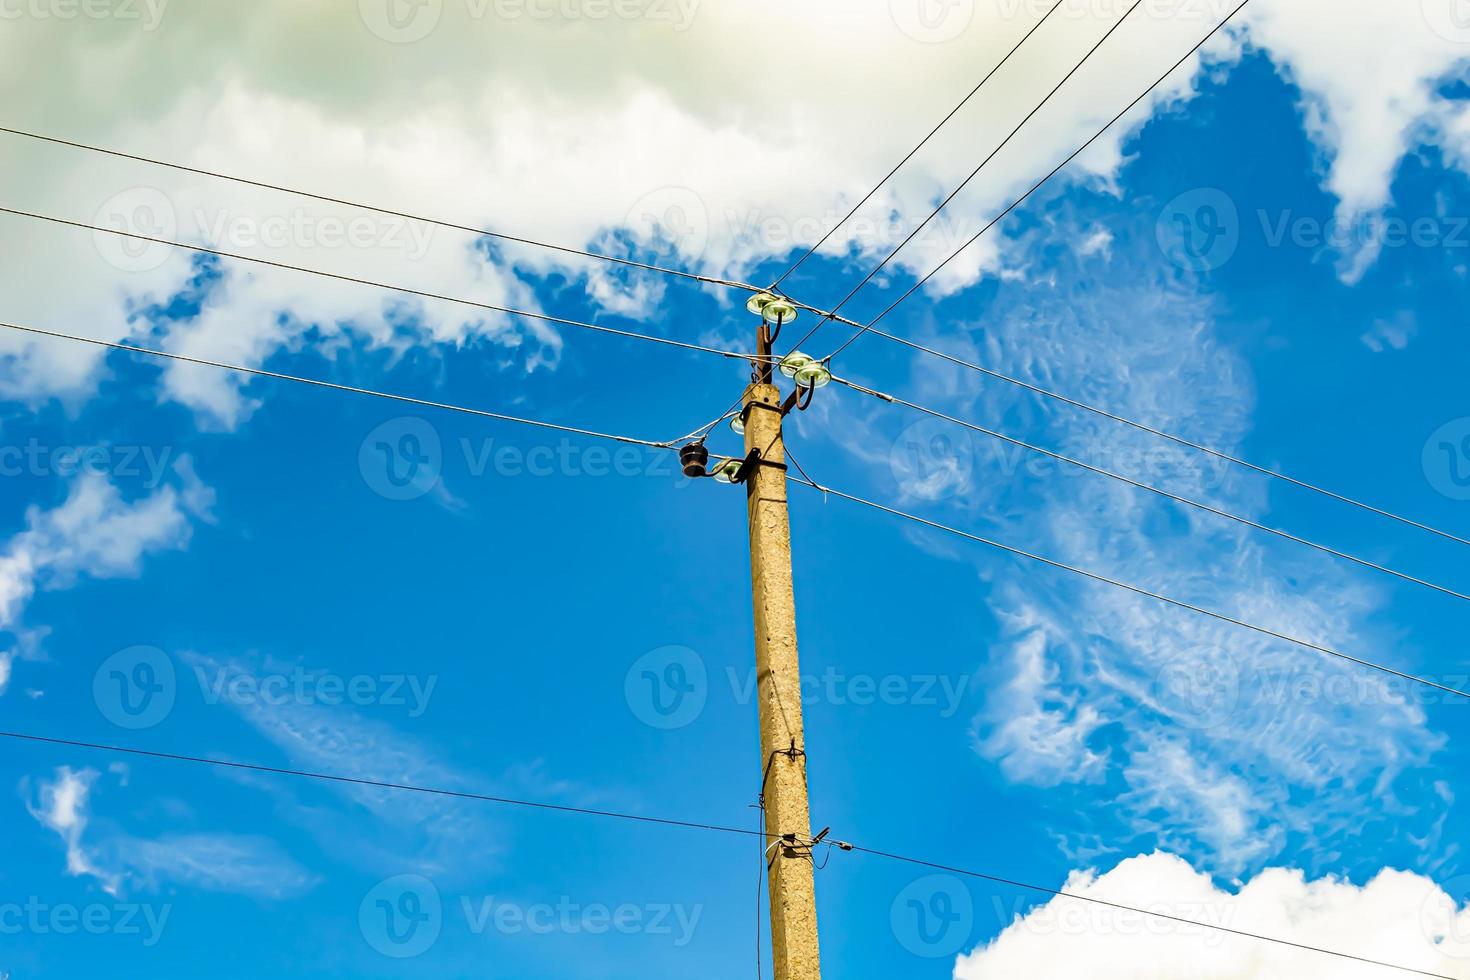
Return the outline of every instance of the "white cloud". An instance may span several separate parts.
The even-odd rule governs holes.
[[[174,481],[144,497],[130,502],[104,474],[89,470],[72,482],[65,502],[50,511],[32,506],[27,513],[27,529],[13,536],[0,553],[0,628],[16,635],[16,646],[0,655],[0,694],[6,688],[14,657],[31,658],[44,631],[26,631],[19,624],[24,608],[38,589],[64,589],[83,577],[105,579],[137,576],[146,554],[185,547],[191,535],[191,519],[208,519],[214,492],[199,480],[187,455],[175,461]]]
[[[94,770],[75,771],[67,767],[57,768],[54,781],[40,783],[36,804],[26,803],[31,815],[44,826],[58,834],[66,844],[66,872],[73,877],[90,876],[98,878],[107,892],[116,894],[120,884],[119,876],[100,869],[81,841],[88,824],[88,801],[91,788],[97,777]]]
[[[1470,978],[1470,905],[1463,909],[1432,879],[1386,869],[1361,886],[1332,878],[1310,881],[1299,870],[1266,870],[1234,891],[1223,890],[1175,856],[1157,853],[1128,859],[1106,873],[1075,871],[1061,889],[1073,894],[1374,959],[1440,975]],[[990,944],[958,959],[955,980],[1001,977],[1062,976],[1075,974],[1080,962],[1091,980],[1169,980],[1186,976],[1200,980],[1262,980],[1330,976],[1337,980],[1375,980],[1386,975],[1384,969],[1312,952],[1058,897],[1022,916]]]
[[[1366,670],[1156,601],[944,541],[941,556],[973,563],[992,587],[989,603],[1002,626],[1001,641],[985,648],[987,704],[975,723],[975,746],[1008,779],[1074,804],[1075,818],[1056,830],[1064,846],[1091,856],[1162,845],[1219,874],[1236,875],[1265,866],[1297,836],[1310,834],[1319,847],[1303,861],[1356,869],[1390,843],[1413,847],[1440,841],[1451,800],[1429,788],[1444,739],[1418,702]],[[916,418],[877,404],[842,401],[833,409],[857,414],[829,428],[866,445],[867,460],[891,467],[902,488],[928,488],[922,477],[942,470],[953,497],[911,502],[924,513],[1033,551],[1296,636],[1413,669],[1418,652],[1410,640],[1372,625],[1390,594],[1386,582],[1251,530],[1087,473],[945,426],[921,430],[921,445],[942,434],[956,450],[924,460],[916,479],[882,447],[906,448]],[[1047,263],[1046,275],[1001,285],[977,321],[953,313],[916,339],[958,351],[970,360],[1231,452],[1249,432],[1255,394],[1245,363],[1217,339],[1209,301],[1193,282],[1164,273],[1149,234],[1152,217],[1123,209],[1109,219],[1118,235],[1105,273],[1075,253]],[[890,377],[858,379],[1175,493],[1271,524],[1266,482],[1144,434],[920,358],[906,383]],[[1098,219],[1094,201],[1061,199],[1044,240],[1081,240]],[[1363,817],[1346,787],[1375,796],[1381,816]],[[1045,246],[1039,232],[1012,247],[1018,257]]]
[[[62,21],[23,20],[0,40],[5,72],[25,76],[44,64],[54,82],[17,109],[36,126],[159,156],[573,246],[660,248],[664,260],[710,272],[735,273],[815,239],[1021,36],[1045,7],[983,1],[949,44],[924,44],[888,2],[698,4],[689,23],[658,19],[536,19],[475,2],[434,5],[435,29],[415,44],[389,44],[366,27],[353,4],[312,7],[275,0],[249,5],[171,5],[154,33],[128,21],[92,25],[85,36]],[[652,308],[668,283],[618,274],[580,259],[506,244],[485,264],[468,236],[121,161],[5,138],[0,144],[23,206],[80,219],[148,226],[265,257],[534,309],[525,275],[566,272],[602,310],[627,313]],[[404,304],[369,288],[227,264],[224,283],[206,289],[202,313],[164,322],[146,309],[190,284],[188,260],[158,249],[157,266],[125,273],[115,242],[7,218],[0,273],[14,318],[115,339],[139,332],[176,350],[258,364],[282,347],[345,336],[373,344],[459,343],[478,335],[519,350],[524,370],[555,361],[558,340],[550,330],[434,303]],[[1314,134],[1333,158],[1328,184],[1352,213],[1382,207],[1392,165],[1443,111],[1423,90],[1462,53],[1406,7],[1369,0],[1256,0],[1241,23],[1306,91]],[[1174,7],[1145,4],[926,233],[904,250],[895,268],[927,272],[1020,190],[1077,146],[1233,6],[1215,1]],[[1069,3],[826,249],[871,260],[899,241],[1078,60],[1121,11],[1121,5]],[[100,354],[47,340],[0,338],[17,361],[0,385],[11,397],[84,396],[100,372]],[[237,377],[177,364],[165,370],[165,391],[220,427],[237,426],[254,405]],[[1005,266],[1000,241],[990,237],[933,282],[951,292]],[[780,57],[781,71],[749,71],[749,38],[772,36],[781,51],[831,52],[845,67],[836,86],[830,57]],[[1075,173],[1110,180],[1124,159],[1125,125],[1096,143]],[[1130,126],[1194,95],[1197,58],[1139,107]],[[99,90],[89,64],[128,78],[127,94]],[[334,245],[326,225],[365,221],[363,238]],[[1226,31],[1206,50],[1227,62],[1240,51]],[[1383,37],[1394,55],[1379,64],[1361,49]],[[274,228],[285,237],[263,244],[258,232]],[[404,307],[425,319],[406,331]],[[1378,141],[1374,124],[1396,137]]]
[[[155,838],[140,838],[112,829],[96,834],[101,840],[83,841],[91,823],[90,798],[99,773],[60,766],[52,779],[39,781],[35,803],[26,802],[30,813],[41,825],[57,833],[66,844],[66,872],[73,877],[94,877],[108,893],[117,896],[129,887],[157,891],[165,882],[265,898],[280,898],[300,894],[313,887],[317,879],[300,867],[275,843],[265,838],[225,834],[165,834]]]

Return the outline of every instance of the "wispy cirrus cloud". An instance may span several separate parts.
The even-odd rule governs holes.
[[[282,899],[302,894],[313,888],[318,879],[295,862],[272,840],[260,836],[222,833],[174,832],[152,837],[135,836],[117,828],[113,820],[100,827],[92,816],[92,799],[100,779],[96,770],[59,767],[50,779],[37,780],[33,795],[29,781],[22,784],[30,814],[40,825],[56,833],[65,844],[67,875],[94,878],[107,893],[117,896],[131,890],[155,892],[166,885],[193,887],[208,891],[242,894],[265,899]]]

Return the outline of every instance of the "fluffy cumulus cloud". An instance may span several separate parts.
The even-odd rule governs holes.
[[[910,0],[714,3],[666,0],[627,4],[374,0],[330,6],[275,0],[246,5],[134,4],[130,16],[67,19],[22,15],[0,37],[0,76],[19,86],[45,68],[48,85],[29,87],[14,122],[120,148],[564,244],[632,252],[707,271],[735,273],[815,239],[1040,17],[1047,5],[996,0],[931,9]],[[555,363],[560,338],[530,321],[227,261],[202,285],[188,256],[157,246],[5,216],[0,272],[12,319],[257,364],[306,336],[373,344],[460,343],[478,337],[503,346],[523,370]],[[1,145],[14,207],[522,308],[538,306],[528,282],[552,271],[571,278],[594,306],[615,313],[650,308],[666,284],[559,254],[510,245],[487,252],[468,234],[5,136]],[[1446,0],[1391,5],[1371,0],[1255,0],[1205,54],[1226,65],[1249,43],[1261,47],[1301,91],[1307,124],[1324,151],[1324,181],[1350,217],[1386,206],[1395,163],[1424,139],[1462,145],[1465,121],[1433,88],[1470,50]],[[1143,4],[1069,85],[894,264],[902,272],[928,271],[1008,199],[1071,150],[1234,7],[1220,0]],[[1125,4],[1067,1],[978,98],[826,247],[870,259],[893,245],[982,159],[1125,9]],[[85,397],[103,368],[98,351],[10,335],[0,392],[19,398]],[[178,365],[166,371],[164,390],[215,425],[237,426],[253,406],[239,379]],[[1076,175],[1111,179],[1123,159],[1128,128],[1192,96],[1200,62],[1194,59],[1079,162]],[[934,283],[954,290],[1008,264],[998,241],[986,240]],[[157,308],[193,285],[202,308],[165,314]],[[1350,274],[1372,255],[1347,257]]]
[[[254,836],[213,833],[172,833],[153,838],[136,837],[111,826],[94,828],[90,800],[100,781],[98,772],[59,767],[50,779],[39,780],[27,808],[39,824],[55,833],[64,841],[68,875],[94,878],[107,893],[120,896],[127,889],[155,891],[167,884],[182,884],[207,890],[244,894],[262,898],[282,898],[303,893],[314,885],[316,880],[270,840]]]
[[[27,511],[27,528],[12,537],[0,553],[0,629],[15,637],[14,645],[0,653],[0,692],[4,692],[16,656],[33,653],[37,636],[22,626],[23,610],[38,589],[64,589],[83,578],[117,578],[137,576],[146,554],[186,547],[195,519],[209,519],[214,492],[197,478],[189,456],[180,456],[174,463],[171,481],[144,497],[130,501],[103,473],[86,471],[72,483],[65,501],[51,510],[33,507]]]
[[[1441,976],[1470,978],[1470,907],[1462,908],[1434,881],[1412,873],[1384,870],[1362,885],[1330,878],[1310,880],[1297,870],[1269,869],[1233,889],[1222,889],[1175,856],[1157,853],[1124,861],[1105,874],[1082,870],[1071,875],[1062,890],[1070,894],[1231,929],[1343,952]],[[1087,964],[1086,975],[1097,980],[1168,980],[1185,976],[1202,980],[1263,980],[1330,976],[1339,980],[1374,980],[1387,974],[1384,968],[1293,947],[1224,934],[1215,930],[1059,896],[1016,919],[995,941],[960,958],[953,975],[959,980],[999,977],[1060,976],[1075,974],[1079,963]]]

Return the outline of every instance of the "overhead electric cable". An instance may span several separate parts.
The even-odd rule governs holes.
[[[905,292],[861,329],[824,359],[830,361],[867,332],[912,294],[922,287],[939,272],[1009,214],[1094,143],[1195,54],[1239,13],[1251,0],[1243,0],[1238,6],[1180,59],[1134,100],[1056,167],[1003,210],[954,252]]]
[[[1332,648],[1261,626],[1135,585],[1006,544],[879,503],[796,477],[787,477],[794,482],[847,501],[941,531],[1104,584],[1249,630],[1363,667],[1470,700],[1469,692],[1354,656]]]
[[[1195,926],[1230,935],[1293,948],[1298,950],[1350,960],[1365,964],[1441,980],[1458,980],[1453,977],[1323,947],[1313,946],[1272,936],[1224,926],[1210,925],[1188,918],[1122,904],[1098,898],[1032,884],[892,853],[879,851],[853,845],[852,851],[877,857],[1029,891],[1191,926]]]
[[[758,360],[758,355],[737,351],[731,351],[539,313],[511,308],[374,280],[225,251],[203,246],[92,225],[67,219],[0,206],[0,213],[15,216],[192,251],[217,257],[245,262],[453,304],[639,340],[742,360]]]
[[[1319,551],[1465,601],[1470,601],[1470,595],[1336,549],[1193,499],[1181,496],[1152,485],[1135,480],[1127,476],[1039,446],[971,422],[884,392],[878,391],[834,375],[832,380],[859,392],[889,403],[900,405],[929,416],[985,435],[1018,447],[1158,495],[1170,500]]]
[[[830,310],[826,319],[830,320],[906,246],[1000,153],[1061,89],[1090,59],[1140,5],[1144,0],[1135,0],[1109,29],[1047,94],[970,174],[917,226],[835,306]],[[818,331],[826,320],[820,320],[797,345],[798,347]]]
[[[1172,442],[1182,446],[1372,513],[1461,544],[1470,545],[1470,540],[1323,487],[1291,476],[1140,422],[942,351],[872,327],[867,327],[873,335],[1042,396]]]
[[[139,155],[99,146],[18,129],[0,126],[0,132],[44,142],[254,187],[451,229],[473,234],[583,257],[724,287],[755,291],[759,288],[739,281],[709,277],[596,252],[551,244],[523,237],[499,233],[456,222],[428,217],[229,174]]]
[[[736,835],[766,837],[763,832],[733,827],[577,807],[394,782],[193,756],[146,750],[136,748],[12,732],[0,731],[0,738],[57,746],[115,753],[158,760],[194,763],[218,768],[295,777],[372,788],[407,792],[575,815],[592,816],[655,825]]]
[[[294,382],[337,391],[370,396],[418,406],[438,409],[596,438],[659,449],[675,449],[674,443],[652,441],[580,428],[374,390],[221,362],[174,353],[1,321],[0,328],[88,344],[96,346],[228,370],[256,376]]]
[[[657,826],[748,837],[769,837],[768,832],[713,824],[577,807],[380,780],[194,756],[0,730],[0,737],[20,742],[111,753],[160,761],[182,762],[226,769],[317,780],[325,782],[523,808],[537,811],[604,818]],[[1329,949],[1140,908],[1024,882],[842,842],[813,840],[811,846],[818,844],[995,883],[1004,886],[1107,907],[1222,933],[1443,980],[1456,978]]]
[[[961,101],[951,109],[929,133],[912,149],[834,225],[771,285],[770,289],[774,291],[816,252],[867,203],[870,199],[962,109],[1019,50],[1066,0],[1057,0],[1043,15]]]

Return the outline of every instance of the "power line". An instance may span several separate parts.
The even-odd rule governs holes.
[[[1014,201],[953,253],[906,291],[876,317],[824,359],[829,360],[837,356],[880,321],[1003,219],[1094,143],[1196,53],[1243,9],[1251,0],[1243,0],[1238,6],[1157,80],[1049,173]]]
[[[379,789],[384,789],[584,816],[592,816],[661,826],[745,836],[766,836],[762,832],[710,824],[592,809],[363,778],[145,750],[136,748],[41,736],[0,730],[0,738],[71,748],[78,748],[167,761],[186,762],[220,768],[302,778]]]
[[[833,380],[859,392],[893,404],[900,405],[929,416],[991,437],[1021,448],[1158,495],[1170,500],[1319,551],[1465,601],[1470,601],[1469,595],[1279,529],[1196,500],[1181,496],[1123,475],[1085,462],[893,395],[878,391],[833,375]]]
[[[1144,0],[1135,0],[1127,10],[1048,93],[971,173],[917,226],[831,310],[831,314],[837,313],[865,286],[957,196],[1020,132],[1050,101],[1061,89],[1088,61],[1141,4]],[[803,343],[820,329],[825,320],[820,320],[797,346]]]
[[[1470,545],[1470,540],[1317,485],[1154,427],[953,355],[871,326],[864,328],[878,337],[1029,391],[1033,393],[1088,412],[1188,448],[1369,512],[1461,544]]]
[[[756,360],[756,355],[743,352],[726,350],[528,311],[337,273],[160,238],[98,226],[47,215],[0,207],[0,213],[43,221],[97,233],[103,233],[229,259],[241,261],[453,304],[634,339],[742,360]]]
[[[759,287],[737,281],[714,278],[595,252],[546,243],[523,237],[504,234],[450,221],[423,216],[215,171],[198,168],[103,147],[27,131],[0,126],[0,132],[44,142],[240,184],[437,226],[473,234],[583,257],[724,287],[755,291]]]
[[[844,225],[916,154],[958,113],[1019,50],[1065,1],[1057,0],[1046,12],[960,102],[911,150],[855,205],[771,285],[772,292],[793,274],[813,255]]]
[[[486,418],[657,449],[674,449],[674,443],[652,441],[580,428],[374,390],[221,362],[174,353],[5,322],[0,322],[0,327],[17,331],[205,366],[214,367],[251,375],[298,383],[336,391],[370,396],[418,406],[450,411]]]
[[[795,477],[787,477],[795,483],[937,530],[946,532],[1002,551],[1101,583],[1246,629],[1364,667],[1470,700],[1470,693],[1347,654],[1341,651],[1248,622],[1097,573],[965,531],[886,505]]]
[[[0,737],[20,742],[111,753],[162,761],[182,762],[225,769],[316,780],[333,783],[516,807],[535,811],[604,818],[656,826],[749,837],[769,838],[767,831],[577,807],[387,781],[171,753],[0,730]],[[835,841],[812,841],[827,846],[987,881],[1010,887],[1094,904],[1214,931],[1443,980],[1454,978],[1328,949],[1134,907],[889,852]]]
[[[1200,927],[1223,933],[1289,947],[1304,951],[1350,960],[1365,964],[1443,980],[1457,980],[1457,978],[1326,948],[1314,946],[1229,927],[1210,925],[1194,920],[1161,912],[1148,910],[1087,896],[918,859],[897,854],[853,846],[852,850],[856,852],[1024,890],[1035,892],[1187,925]]]

